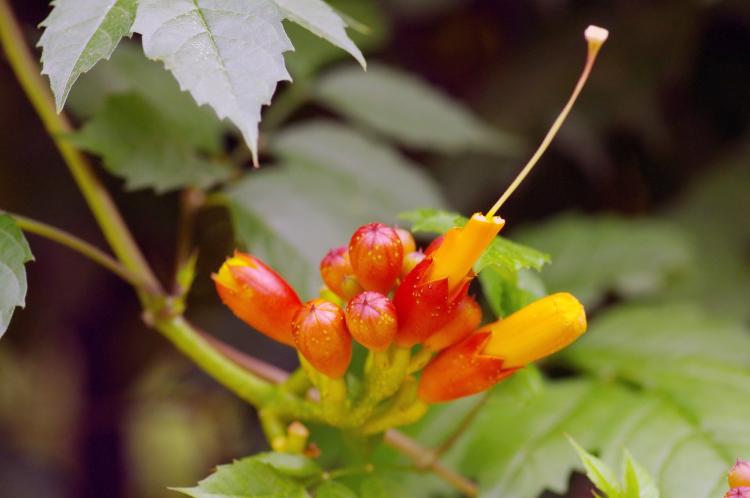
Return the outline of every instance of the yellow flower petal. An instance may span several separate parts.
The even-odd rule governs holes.
[[[568,293],[557,293],[538,300],[523,308],[505,319],[492,323],[479,330],[490,330],[492,334],[482,353],[502,358],[504,368],[520,367],[559,351],[573,342],[585,332],[587,326],[584,308],[576,298]]]

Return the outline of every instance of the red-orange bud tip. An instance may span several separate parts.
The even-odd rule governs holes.
[[[332,378],[339,378],[344,375],[350,363],[352,354],[352,344],[351,337],[347,329],[343,310],[333,303],[322,299],[315,299],[304,304],[295,315],[292,324],[292,332],[295,345],[302,355],[319,371]]]
[[[502,359],[481,354],[482,349],[490,337],[488,332],[479,332],[469,336],[462,341],[442,351],[426,366],[421,376],[418,391],[419,396],[424,402],[433,403],[448,401],[478,393],[487,389],[513,373],[516,369],[509,369],[504,367]]]
[[[381,223],[371,223],[361,227],[354,232],[349,244],[349,257],[354,272],[359,282],[365,290],[371,290],[387,294],[401,273],[404,249],[396,230]]]
[[[481,308],[474,298],[470,296],[465,296],[458,305],[451,319],[441,328],[430,336],[424,343],[425,347],[433,351],[439,351],[456,343],[462,340],[477,328],[481,322],[482,318],[482,312]]]
[[[750,498],[750,487],[746,486],[741,487],[733,488],[724,495],[724,498]]]
[[[415,240],[411,232],[405,229],[398,227],[393,227],[402,243],[404,255],[413,252],[417,249]]]
[[[236,251],[234,256],[226,260],[217,273],[212,276],[218,293],[223,303],[231,309],[237,317],[260,332],[278,341],[288,345],[294,345],[291,330],[292,318],[301,306],[301,301],[295,292],[284,279],[254,256]]]
[[[398,329],[395,305],[385,295],[372,291],[367,291],[359,294],[349,301],[346,307],[345,314],[347,327],[355,340],[370,350],[379,351],[385,351],[390,345]]]
[[[342,246],[330,250],[321,261],[320,268],[320,273],[323,281],[330,290],[346,301],[350,299],[363,290],[356,278],[353,271],[346,246]]]
[[[750,462],[744,461],[738,459],[730,471],[728,475],[729,487],[734,488],[746,486],[750,486]]]

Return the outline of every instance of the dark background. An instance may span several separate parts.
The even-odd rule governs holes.
[[[612,33],[592,78],[572,116],[536,172],[506,207],[503,215],[515,225],[534,222],[565,209],[645,215],[659,210],[725,157],[746,149],[750,108],[750,3],[741,1],[463,1],[459,0],[392,2],[382,3],[390,30],[387,40],[368,57],[414,72],[477,111],[486,120],[535,144],[561,107],[580,69],[581,32],[590,22],[608,27]],[[164,489],[165,484],[192,484],[213,466],[264,447],[251,410],[196,371],[164,341],[141,325],[137,303],[128,287],[75,254],[36,237],[30,239],[37,260],[29,268],[27,311],[18,311],[0,349],[0,495],[17,498],[173,496]],[[104,248],[103,239],[58,154],[4,61],[0,56],[0,207],[60,225]],[[249,334],[219,305],[207,277],[231,244],[228,222],[223,212],[208,211],[199,218],[198,241],[204,251],[194,295],[193,316],[234,343],[289,369],[295,363],[291,353],[254,334]],[[177,206],[176,195],[156,196],[149,192],[123,194],[118,179],[104,177],[161,278],[170,278]],[[488,206],[498,194],[496,186],[515,170],[497,167],[497,159],[468,154],[448,160],[414,156],[429,166],[455,208],[465,213]],[[32,42],[40,36],[35,26],[49,13],[46,0],[11,1]],[[323,112],[311,106],[297,113],[301,116]]]

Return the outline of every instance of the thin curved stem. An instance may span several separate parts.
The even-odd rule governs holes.
[[[158,289],[160,285],[132,237],[120,214],[106,189],[100,182],[86,158],[78,149],[63,139],[64,135],[73,131],[73,127],[64,115],[57,113],[51,94],[40,73],[39,66],[27,45],[15,16],[7,0],[0,0],[0,40],[12,68],[21,86],[37,112],[43,124],[63,157],[69,169],[113,251],[121,262],[151,288]]]
[[[84,256],[110,271],[135,287],[141,288],[146,285],[139,277],[112,257],[93,245],[63,230],[30,218],[11,213],[8,213],[15,221],[18,226],[25,232],[35,234],[58,243]]]

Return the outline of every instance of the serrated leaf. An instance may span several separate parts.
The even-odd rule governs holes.
[[[309,79],[323,66],[347,55],[335,46],[312,33],[298,24],[290,23],[284,27],[295,48],[295,52],[286,52],[285,57],[288,68],[295,78]],[[366,31],[351,31],[350,36],[353,42],[364,52],[382,46],[387,36],[388,22],[382,8],[381,3],[374,0],[335,0],[326,2],[344,18],[353,18],[367,27]]]
[[[386,145],[366,138],[342,126],[325,122],[315,122],[292,128],[276,135],[270,146],[275,155],[283,159],[279,165],[250,173],[227,191],[236,236],[246,247],[284,274],[302,294],[315,295],[320,285],[318,270],[320,260],[330,248],[346,244],[357,226],[373,221],[393,223],[399,211],[421,205],[441,205],[443,201],[431,180],[415,166]]]
[[[590,217],[568,214],[556,218],[548,222],[515,232],[519,240],[551,254],[554,263],[543,270],[541,276],[550,292],[566,291],[572,293],[587,306],[594,306],[600,303],[611,290],[625,297],[651,295],[665,288],[671,280],[687,272],[692,261],[691,247],[684,233],[675,225],[665,222],[647,219],[630,220],[612,216],[602,216]]]
[[[283,53],[293,48],[282,27],[283,14],[276,4],[269,0],[245,0],[241,2],[230,0],[140,0],[133,30],[141,34],[145,53],[150,58],[163,61],[166,67],[173,73],[183,89],[188,90],[199,104],[210,104],[221,118],[227,118],[237,125],[257,161],[257,141],[261,107],[270,103],[278,81],[289,80],[290,76],[284,66]]]
[[[364,57],[359,49],[349,37],[346,32],[346,23],[331,7],[322,0],[274,0],[281,9],[287,18],[299,24],[318,36],[341,48],[351,54],[363,68],[367,68]]]
[[[49,76],[58,111],[62,109],[71,88],[79,76],[89,70],[101,59],[108,59],[122,38],[129,35],[136,13],[136,0],[54,0],[52,13],[39,25],[46,28],[38,44],[42,47],[42,73]]]
[[[100,155],[104,158],[104,166],[112,173],[125,179],[127,188],[131,189],[152,188],[159,193],[187,186],[206,188],[226,179],[232,171],[228,165],[207,159],[199,148],[191,142],[191,136],[182,133],[180,126],[172,121],[148,101],[137,93],[110,96],[101,110],[78,131],[67,136],[68,139],[84,150]]]
[[[357,495],[352,490],[340,483],[333,481],[327,481],[318,487],[314,498],[357,498]]]
[[[190,488],[171,488],[174,490],[195,498],[309,498],[309,495],[303,487],[292,479],[281,474],[270,465],[263,463],[254,457],[248,457],[226,465],[219,466],[215,473],[198,483],[198,486]]]
[[[411,75],[380,65],[371,65],[366,73],[347,67],[333,71],[322,78],[316,88],[315,95],[323,103],[352,119],[406,145],[449,153],[454,153],[474,149],[505,153],[516,153],[518,148],[516,139],[493,128],[481,121],[463,106]]]
[[[492,267],[500,271],[514,274],[521,269],[532,269],[539,270],[545,264],[549,262],[549,257],[545,254],[530,247],[524,246],[500,237],[496,237],[475,265],[474,269],[477,273],[488,267]],[[401,213],[400,218],[411,223],[414,232],[444,233],[453,227],[466,225],[468,219],[458,214],[434,209],[421,209],[413,211]]]
[[[591,481],[600,491],[604,492],[607,498],[621,498],[620,486],[614,473],[608,465],[598,458],[589,453],[571,438],[568,439],[574,448],[580,459],[585,469],[587,476]]]
[[[33,256],[23,234],[10,215],[0,213],[0,337],[3,336],[8,327],[15,308],[25,306],[25,299],[27,288],[26,274],[24,265],[29,261],[33,260]]]

